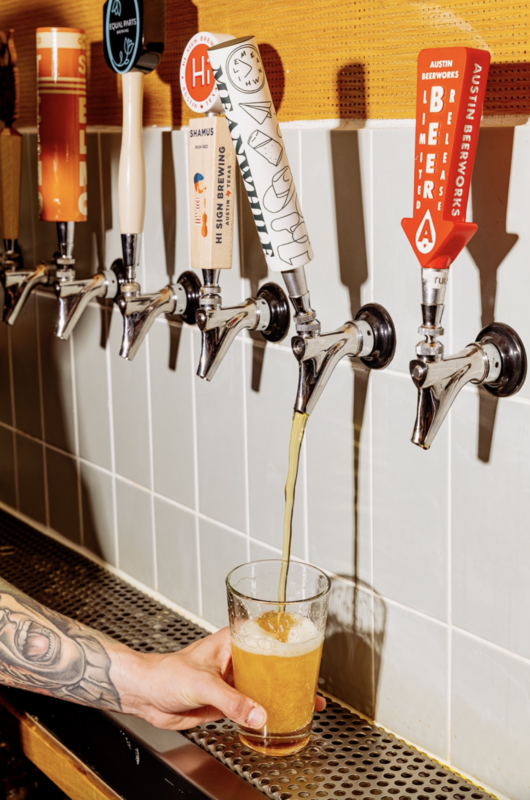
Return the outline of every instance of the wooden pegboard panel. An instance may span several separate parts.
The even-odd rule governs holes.
[[[393,0],[269,0],[258,4],[253,0],[167,0],[167,31],[165,55],[157,72],[147,77],[144,121],[146,125],[178,126],[186,123],[190,113],[181,101],[178,80],[180,58],[187,40],[199,29],[236,35],[255,34],[259,43],[274,98],[282,121],[330,119],[390,118],[414,118],[415,67],[418,50],[427,46],[465,45],[489,49],[493,58],[485,106],[486,115],[530,115],[530,85],[529,0],[439,0],[432,2]],[[88,92],[88,122],[92,125],[120,125],[121,117],[118,80],[105,65],[102,50],[102,2],[96,0],[74,3],[69,0],[3,0],[0,9],[0,29],[14,27],[21,74],[21,125],[35,125],[35,27],[48,25],[75,26],[86,30],[90,57]]]

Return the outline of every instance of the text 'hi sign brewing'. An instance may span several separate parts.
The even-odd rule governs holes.
[[[402,226],[422,266],[440,269],[448,268],[476,231],[477,225],[465,221],[466,211],[491,55],[487,51],[462,47],[423,49],[418,57],[414,194],[413,218],[402,219]]]

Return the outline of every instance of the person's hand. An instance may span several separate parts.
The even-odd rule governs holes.
[[[176,653],[166,655],[126,654],[122,650],[116,664],[117,673],[114,679],[119,688],[123,711],[143,718],[157,727],[172,730],[185,729],[226,717],[243,726],[259,729],[266,724],[266,711],[233,687],[229,629],[225,628],[194,643]],[[316,696],[315,709],[322,712],[326,704],[324,698]]]

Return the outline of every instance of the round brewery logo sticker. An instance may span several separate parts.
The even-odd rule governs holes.
[[[208,48],[217,44],[217,39],[211,34],[204,32],[200,32],[190,39],[184,51],[180,69],[180,82],[182,94],[185,101],[192,111],[199,113],[207,113],[216,104],[218,93],[208,55]]]

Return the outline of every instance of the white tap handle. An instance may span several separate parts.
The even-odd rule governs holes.
[[[259,237],[269,268],[274,271],[287,271],[303,266],[313,259],[313,254],[272,99],[256,39],[251,36],[216,44],[208,50],[211,65],[228,124]]]
[[[143,107],[143,89],[144,73],[134,69],[122,75],[123,117],[123,128],[119,167],[118,194],[118,199],[120,230],[121,234],[141,234],[143,230],[145,211],[145,170],[142,135]]]

